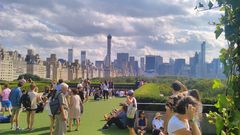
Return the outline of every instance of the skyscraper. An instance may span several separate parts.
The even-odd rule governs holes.
[[[86,56],[87,58],[86,53],[86,51],[81,51],[81,63],[82,67],[85,67],[86,63],[86,58],[87,60]]]
[[[73,63],[73,49],[71,48],[72,49],[68,49],[68,61],[69,63]]]
[[[145,62],[144,57],[141,57],[140,60],[140,64],[141,72],[144,72],[145,68]]]
[[[160,56],[151,55],[147,55],[146,58],[146,69],[144,69],[148,72],[153,72],[157,73],[159,71],[159,67],[163,62],[163,58]]]
[[[206,53],[206,42],[204,41],[201,45],[201,64],[205,65],[206,61],[205,59]]]
[[[129,54],[127,53],[117,53],[117,57],[116,66],[115,64],[116,68],[117,68],[122,70],[127,69],[128,65],[129,58]]]
[[[105,58],[104,73],[104,77],[109,78],[111,73],[111,42],[112,36],[109,34],[107,37],[107,54]]]

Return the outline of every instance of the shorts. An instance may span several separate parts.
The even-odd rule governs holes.
[[[16,116],[14,115],[19,116],[20,112],[21,112],[21,108],[19,107],[13,107],[12,110],[12,116]]]
[[[130,128],[134,128],[135,119],[133,119],[127,118],[127,127]]]
[[[2,107],[4,107],[8,108],[12,107],[11,102],[8,100],[0,102],[2,103]]]

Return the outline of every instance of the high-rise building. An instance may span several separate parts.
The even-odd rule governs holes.
[[[68,61],[69,63],[73,63],[73,48],[69,49],[68,50]]]
[[[111,44],[112,36],[109,34],[107,37],[107,54],[105,58],[104,71],[104,77],[109,78],[111,77]]]
[[[39,54],[37,54],[35,55],[33,51],[34,50],[29,49],[28,48],[27,53],[25,60],[27,63],[27,73],[33,74],[38,76],[42,78],[46,78],[46,67],[43,62],[43,61],[40,60],[40,58]]]
[[[196,77],[197,68],[196,70],[196,68],[199,61],[198,62],[199,58],[199,55],[196,51],[195,54],[192,58],[191,56],[189,60],[190,70],[190,76],[192,77]]]
[[[104,61],[95,61],[95,66],[99,69],[103,69]]]
[[[0,48],[0,80],[12,81],[16,79],[21,75],[26,73],[26,63],[23,57],[16,51],[7,51],[2,48]]]
[[[141,72],[144,72],[145,70],[145,61],[144,57],[141,57],[140,60],[140,66]]]
[[[148,72],[153,72],[157,73],[159,71],[159,67],[163,62],[163,58],[160,56],[151,55],[147,55],[146,58],[146,67],[145,71]]]
[[[82,67],[85,67],[86,66],[87,56],[86,51],[81,51],[81,63]]]
[[[129,54],[127,53],[117,53],[116,65],[114,66],[118,69],[122,69],[120,70],[128,69]]]
[[[203,63],[203,66],[206,62],[205,58],[206,52],[206,42],[204,41],[201,45],[201,61],[200,61],[202,65]]]
[[[196,77],[198,77],[202,78],[206,77],[207,73],[206,75],[207,70],[207,66],[205,58],[206,58],[206,42],[204,41],[201,45],[201,52],[199,53],[199,57],[198,62],[196,66],[197,71],[196,73]]]
[[[174,70],[174,74],[177,75],[183,75],[183,73],[182,73],[186,64],[185,63],[185,59],[175,59]]]

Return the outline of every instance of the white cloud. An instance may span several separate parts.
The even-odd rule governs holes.
[[[194,10],[195,2],[190,0],[171,0],[167,1],[161,0],[152,1],[146,0],[140,0],[137,2],[125,0],[117,1],[113,0],[103,1],[94,0],[80,1],[75,0],[71,1],[48,1],[46,0],[30,2],[26,0],[11,2],[13,1],[3,0],[3,4],[0,7],[0,43],[8,49],[16,49],[26,53],[25,47],[32,47],[44,58],[48,57],[51,53],[56,53],[60,57],[67,58],[67,49],[73,46],[76,51],[76,58],[80,58],[80,50],[87,50],[89,59],[104,59],[106,51],[106,35],[110,33],[113,35],[112,43],[113,47],[113,58],[115,58],[117,52],[127,52],[131,55],[135,55],[139,57],[149,54],[157,54],[166,57],[165,60],[171,57],[175,58],[179,57],[186,58],[194,54],[195,51],[199,51],[200,45],[203,40],[207,42],[207,49],[208,60],[219,55],[218,51],[225,46],[224,36],[222,36],[216,41],[214,33],[215,27],[207,23],[209,22],[216,21],[221,14],[218,10],[214,10],[203,12],[198,12]]]

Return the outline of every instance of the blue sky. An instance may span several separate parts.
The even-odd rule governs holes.
[[[150,54],[163,56],[166,62],[170,57],[175,58],[186,58],[193,55],[195,51],[199,51],[201,42],[206,40],[207,44],[207,61],[219,56],[219,50],[225,46],[224,35],[217,40],[215,38],[214,31],[215,27],[208,22],[217,21],[221,14],[218,10],[214,10],[201,12],[197,12],[194,8],[197,2],[193,0],[102,0],[10,0],[0,0],[0,43],[5,48],[12,50],[17,50],[26,55],[26,49],[30,48],[35,50],[35,52],[40,54],[43,60],[52,53],[56,53],[58,57],[67,58],[67,49],[73,46],[74,50],[74,56],[76,59],[80,58],[80,50],[87,50],[87,57],[92,60],[103,60],[106,52],[106,37],[109,33],[113,35],[112,47],[112,54],[114,59],[117,52],[127,52],[138,57]]]

